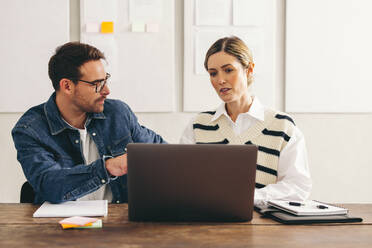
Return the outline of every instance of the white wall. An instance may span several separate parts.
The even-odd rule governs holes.
[[[303,132],[306,138],[310,164],[314,187],[311,198],[331,202],[367,202],[372,203],[372,182],[369,178],[372,173],[372,158],[369,154],[368,140],[372,137],[372,114],[292,114],[297,124]],[[176,79],[176,88],[175,93],[177,97],[177,113],[143,113],[137,115],[142,124],[156,131],[171,143],[177,143],[185,126],[194,113],[182,113],[183,53],[183,1],[176,0]],[[2,177],[0,191],[0,202],[19,202],[19,188],[25,180],[21,168],[16,159],[16,153],[10,133],[11,129],[22,113],[0,113],[0,173]],[[278,40],[276,56],[278,67],[275,73],[277,77],[275,105],[277,109],[284,110],[284,89],[285,85],[284,70],[284,28],[285,0],[278,0],[278,18],[277,22],[278,28]],[[79,1],[70,0],[71,8],[71,40],[79,40]]]

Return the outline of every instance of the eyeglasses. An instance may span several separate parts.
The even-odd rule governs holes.
[[[89,82],[90,81],[87,81],[79,79],[76,81],[79,81],[90,84],[90,85],[94,85],[96,86],[95,90],[97,94],[98,93],[101,92],[104,87],[106,84],[108,80],[111,76],[109,73],[106,73],[106,77],[105,79],[101,79]]]

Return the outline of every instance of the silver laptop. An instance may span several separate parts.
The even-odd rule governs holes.
[[[137,144],[127,145],[128,163],[128,196],[129,220],[134,221],[246,221],[252,220],[253,203],[255,184],[257,153],[257,147],[253,145],[228,145],[208,144],[192,145],[170,144]]]

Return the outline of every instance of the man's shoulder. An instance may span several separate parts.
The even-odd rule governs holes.
[[[131,111],[129,106],[124,102],[120,100],[116,99],[106,99],[105,102],[104,109],[104,113],[106,114],[110,114],[116,112],[116,114],[121,113],[125,114]]]
[[[17,122],[15,126],[15,128],[18,127],[29,127],[35,125],[39,126],[41,121],[42,122],[46,119],[44,109],[45,103],[42,103],[42,104],[35,106],[26,111],[20,118]]]

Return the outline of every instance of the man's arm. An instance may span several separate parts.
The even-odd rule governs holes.
[[[89,166],[82,164],[66,167],[63,164],[63,160],[57,160],[52,152],[38,139],[38,135],[32,128],[20,127],[15,127],[12,132],[13,139],[17,150],[17,159],[21,164],[25,175],[37,194],[42,196],[44,200],[54,203],[58,203],[71,200],[74,200],[94,191],[110,181],[110,176],[105,167],[105,160],[99,159],[90,164]]]
[[[140,125],[137,118],[127,104],[126,106],[128,110],[130,125],[131,132],[132,134],[132,138],[135,143],[167,143],[161,136],[157,134],[153,131],[145,127]]]

